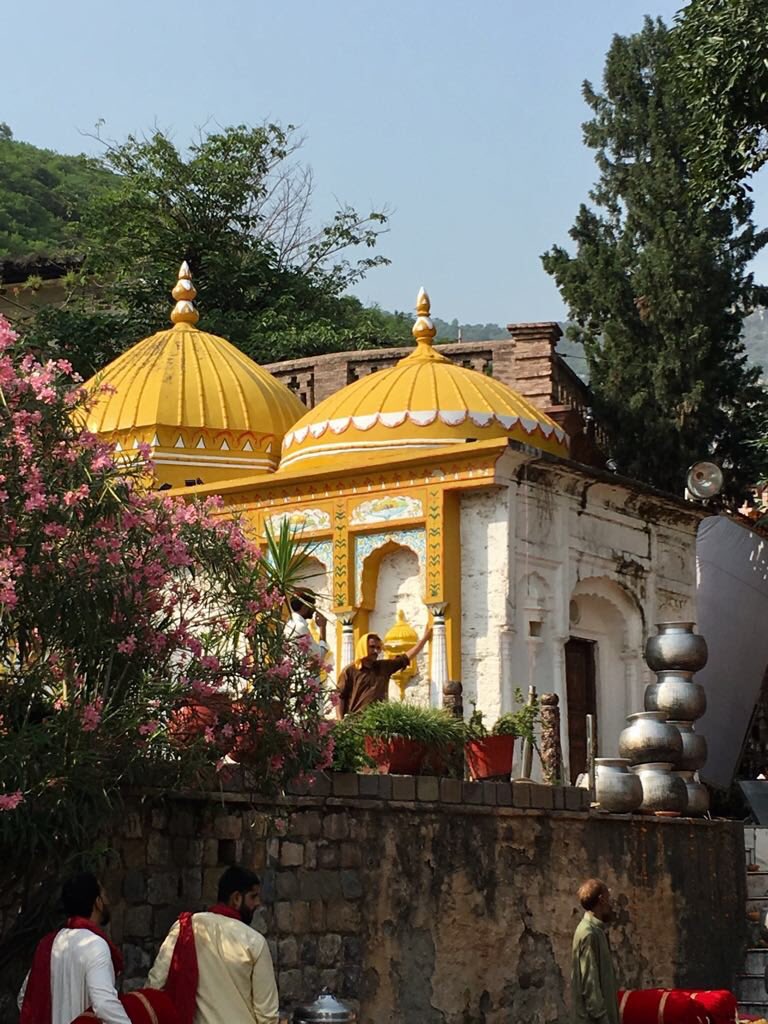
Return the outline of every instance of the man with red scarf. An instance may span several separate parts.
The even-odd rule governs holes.
[[[219,879],[217,903],[206,912],[182,914],[165,939],[149,975],[149,987],[165,990],[175,1005],[181,1024],[278,1024],[278,995],[270,951],[265,938],[249,926],[259,902],[260,881],[256,873],[239,866],[231,866]]]
[[[32,966],[19,994],[20,1024],[68,1024],[90,1007],[103,1024],[130,1024],[129,1018],[118,997],[115,978],[123,969],[122,955],[103,930],[110,920],[109,906],[105,891],[92,873],[82,873],[64,882],[62,890],[62,903],[67,916],[66,926],[44,937],[38,945],[34,955]]]

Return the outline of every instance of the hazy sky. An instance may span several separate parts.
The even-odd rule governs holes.
[[[0,94],[0,120],[8,121],[16,138],[65,152],[97,152],[97,145],[82,135],[104,118],[106,135],[115,139],[161,126],[183,146],[200,126],[272,120],[299,125],[307,138],[302,155],[315,171],[317,219],[332,213],[335,196],[360,208],[386,204],[392,209],[391,228],[379,247],[393,265],[373,272],[355,291],[364,301],[409,310],[422,283],[431,294],[434,314],[467,322],[557,320],[565,314],[558,291],[540,267],[539,255],[555,241],[562,242],[596,174],[591,153],[582,145],[580,124],[589,113],[579,94],[583,78],[598,82],[611,36],[640,30],[644,14],[660,15],[669,23],[684,0],[353,0],[207,0],[128,0],[124,2],[39,0],[2,5],[3,85]],[[761,186],[757,213],[768,219],[768,188]]]

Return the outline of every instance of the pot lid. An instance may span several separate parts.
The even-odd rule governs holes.
[[[336,999],[327,989],[323,989],[319,997],[313,1002],[307,1005],[296,1008],[293,1017],[294,1022],[324,1022],[324,1024],[349,1024],[357,1020],[357,1015],[353,1009],[346,1004]]]

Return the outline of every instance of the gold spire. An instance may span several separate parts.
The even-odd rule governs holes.
[[[433,344],[433,340],[437,332],[435,327],[430,317],[430,299],[423,286],[417,295],[416,306],[417,318],[412,329],[412,333],[420,349],[423,345],[431,350]]]
[[[199,314],[194,305],[193,301],[197,293],[192,283],[190,268],[185,260],[179,270],[177,283],[171,293],[173,298],[177,300],[170,317],[171,321],[175,324],[189,324],[194,325],[198,322]]]

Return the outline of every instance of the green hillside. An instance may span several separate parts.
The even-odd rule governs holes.
[[[34,263],[46,259],[59,259],[77,252],[79,212],[85,199],[110,181],[112,175],[101,168],[94,159],[84,156],[66,156],[13,139],[10,128],[0,121],[0,263],[10,261]]]

